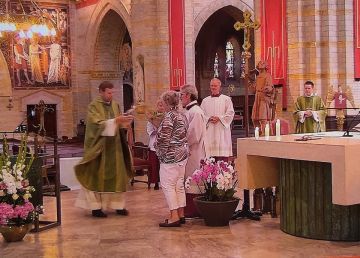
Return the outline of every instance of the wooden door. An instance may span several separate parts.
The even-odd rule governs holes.
[[[56,104],[45,104],[43,110],[39,109],[39,105],[27,105],[27,120],[28,132],[32,132],[51,137],[57,137],[57,127]],[[43,122],[42,119],[42,114],[43,116]]]

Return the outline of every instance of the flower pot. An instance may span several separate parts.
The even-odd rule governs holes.
[[[32,228],[32,224],[25,224],[23,225],[18,226],[14,225],[1,225],[0,228],[0,232],[3,236],[6,241],[8,242],[12,242],[21,241],[24,237],[30,230]]]
[[[239,202],[238,197],[228,201],[219,201],[215,202],[211,201],[206,201],[201,197],[195,197],[194,202],[198,210],[204,219],[206,226],[228,226],[231,218]]]

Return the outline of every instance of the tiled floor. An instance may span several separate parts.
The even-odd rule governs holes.
[[[228,257],[347,257],[360,255],[360,242],[332,242],[297,238],[284,233],[279,228],[279,219],[273,219],[266,215],[260,222],[245,220],[232,221],[229,227],[212,228],[205,226],[202,220],[191,220],[179,229],[159,228],[157,224],[167,216],[167,210],[162,191],[147,190],[145,184],[136,183],[127,194],[127,207],[130,211],[130,216],[126,217],[116,216],[113,212],[109,212],[109,217],[104,219],[92,218],[89,213],[73,206],[78,191],[62,192],[62,207],[63,217],[61,226],[50,230],[34,234],[28,234],[21,243],[6,243],[0,236],[0,257],[121,257]],[[54,214],[53,198],[46,200],[45,211],[47,218]]]

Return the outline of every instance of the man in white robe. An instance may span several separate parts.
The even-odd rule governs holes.
[[[47,82],[48,84],[52,83],[56,83],[60,81],[60,76],[59,78],[60,70],[61,56],[62,52],[61,47],[57,39],[53,38],[52,40],[52,44],[50,46],[50,64],[48,74]]]
[[[181,95],[181,100],[182,104],[185,109],[185,115],[188,121],[189,126],[187,133],[187,139],[189,147],[190,155],[187,162],[185,172],[185,179],[191,176],[195,170],[200,169],[200,161],[206,157],[205,150],[205,146],[206,124],[205,116],[203,110],[199,106],[197,101],[198,97],[198,92],[195,86],[191,85],[185,85],[180,89]],[[193,203],[193,198],[197,196],[201,193],[199,187],[195,183],[191,183],[190,188],[186,189],[186,206],[184,211],[185,217],[198,217],[199,215]]]
[[[232,150],[231,128],[231,124],[233,120],[234,114],[234,110],[232,101],[230,97],[222,94],[220,94],[221,82],[219,79],[215,78],[210,81],[210,86],[211,96],[206,97],[202,102],[201,107],[203,110],[205,115],[207,131],[206,132],[206,139],[205,143],[207,157],[214,157],[218,160],[228,161],[228,158],[233,155]]]

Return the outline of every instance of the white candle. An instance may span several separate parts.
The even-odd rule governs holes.
[[[265,127],[265,140],[269,140],[269,137],[270,133],[269,135],[270,130],[268,122]]]
[[[259,138],[259,127],[256,127],[255,130],[255,139],[258,140]]]
[[[280,125],[281,127],[280,121],[281,120],[277,119],[276,124],[276,137],[280,137],[281,135],[281,128]]]

